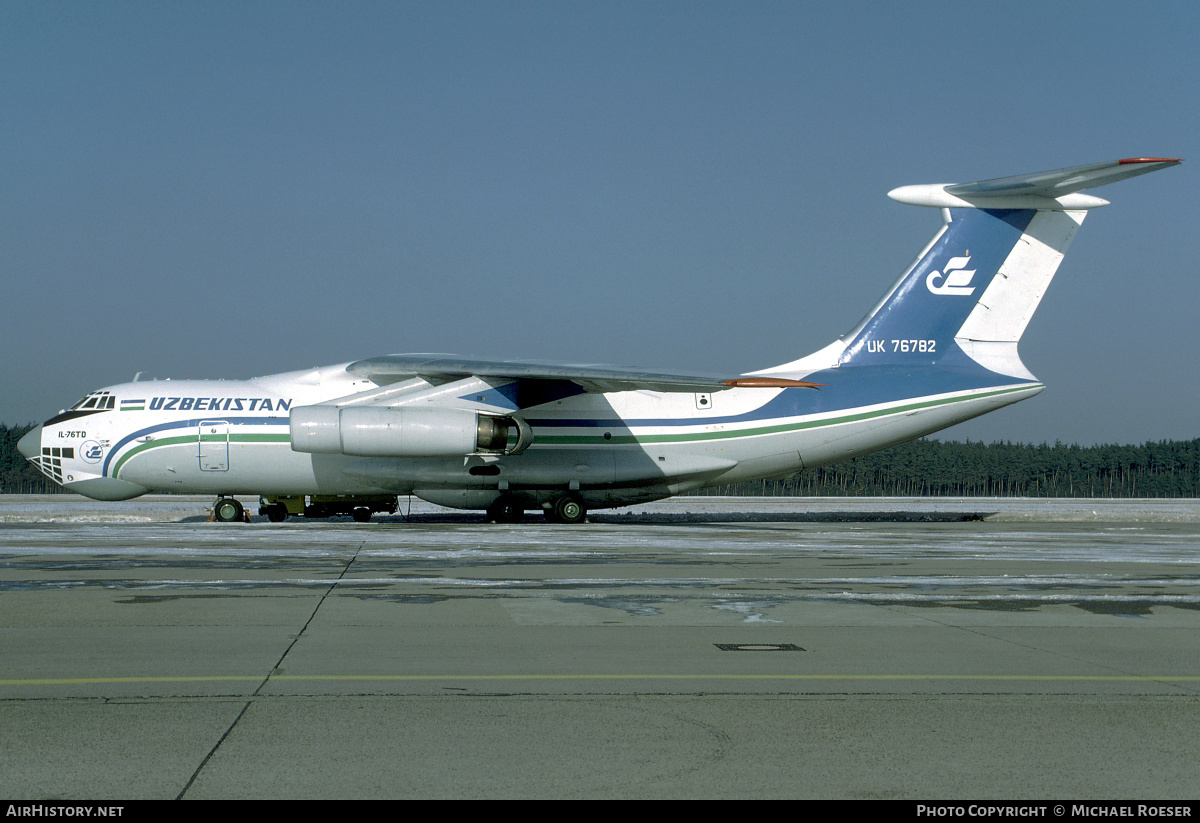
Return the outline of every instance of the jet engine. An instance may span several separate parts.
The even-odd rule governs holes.
[[[517,454],[530,444],[531,430],[523,420],[482,413],[470,409],[402,407],[392,408],[313,405],[293,408],[290,413],[290,440],[293,451],[306,453],[339,454],[363,457],[442,457],[484,453],[489,454]],[[510,449],[508,445],[510,429],[517,429],[517,443]]]

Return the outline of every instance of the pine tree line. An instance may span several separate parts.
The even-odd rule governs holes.
[[[17,451],[17,443],[23,435],[33,428],[35,424],[10,427],[0,422],[0,494],[50,494],[62,492],[62,488],[42,474]]]
[[[703,493],[743,496],[876,496],[1172,498],[1200,497],[1200,439],[1188,441],[1164,441],[1139,445],[1044,445],[916,440],[858,458],[802,472],[781,480],[753,481],[712,488]]]
[[[1105,497],[1200,498],[1200,438],[1188,441],[1164,441],[1139,445],[1047,445],[917,440],[854,459],[798,473],[785,479],[738,483],[704,490],[702,494],[748,496],[898,496]],[[40,474],[16,449],[17,442],[34,424],[10,427],[0,422],[0,494],[44,494],[61,492],[62,488]]]

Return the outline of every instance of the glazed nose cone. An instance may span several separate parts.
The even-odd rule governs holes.
[[[18,451],[27,459],[31,460],[41,454],[41,444],[42,426],[38,425],[26,434],[18,441],[17,446]]]

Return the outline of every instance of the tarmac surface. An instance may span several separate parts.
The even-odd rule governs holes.
[[[0,497],[0,797],[33,799],[248,798],[634,798],[1193,799],[1200,796],[1196,743],[1200,714],[1200,501],[686,498],[593,516],[585,525],[484,525],[481,516],[414,503],[406,516],[235,524],[207,523],[209,498],[160,497],[105,504],[66,496]]]

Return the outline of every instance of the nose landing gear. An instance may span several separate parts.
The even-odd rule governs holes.
[[[220,497],[213,506],[213,520],[220,522],[236,522],[245,521],[246,517],[244,509],[240,502],[231,497]]]

